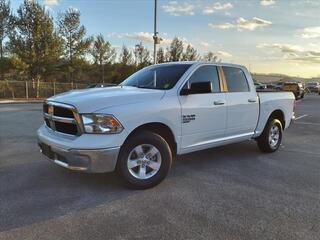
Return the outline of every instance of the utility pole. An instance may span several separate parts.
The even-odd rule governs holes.
[[[154,64],[158,63],[157,62],[157,52],[156,45],[161,43],[160,42],[163,40],[162,38],[158,36],[157,27],[157,0],[154,0],[154,33],[153,37],[154,41],[154,51],[153,55],[154,59]]]
[[[158,63],[157,62],[157,55],[156,57],[157,53],[156,46],[158,41],[157,30],[157,0],[154,0],[154,37],[153,35],[154,43],[154,51],[153,55],[154,59],[154,64]]]

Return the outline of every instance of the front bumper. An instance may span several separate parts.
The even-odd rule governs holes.
[[[78,137],[61,134],[55,132],[44,125],[37,131],[38,140],[38,144],[42,153],[52,162],[67,169],[79,171],[100,173],[105,172],[111,172],[115,170],[120,149],[121,146],[126,136],[124,132],[123,133],[107,136],[102,134],[98,135],[90,134],[83,134]]]
[[[116,165],[120,147],[104,149],[87,150],[73,149],[68,150],[53,146],[50,146],[38,140],[38,144],[43,155],[52,162],[67,169],[71,170],[89,172],[99,173],[104,172],[111,172],[115,170]]]

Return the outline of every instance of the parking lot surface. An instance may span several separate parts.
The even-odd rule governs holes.
[[[115,174],[89,174],[72,172],[54,165],[44,159],[39,152],[36,140],[36,130],[43,122],[41,108],[41,104],[0,104],[0,239],[166,239],[320,239],[320,95],[310,95],[297,103],[297,116],[300,117],[292,127],[285,132],[283,144],[278,152],[271,154],[261,154],[254,141],[240,143],[185,155],[175,160],[169,175],[163,183],[149,190],[135,191],[124,188]]]

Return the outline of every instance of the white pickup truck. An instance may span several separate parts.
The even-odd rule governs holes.
[[[197,62],[178,62],[160,64],[147,67],[135,73],[119,85],[113,87],[76,90],[54,96],[46,100],[43,107],[45,122],[37,132],[39,145],[43,154],[56,164],[68,169],[89,172],[109,172],[117,170],[122,178],[129,186],[140,189],[152,187],[162,181],[168,173],[174,156],[246,140],[255,139],[263,152],[275,152],[281,145],[283,130],[287,128],[295,117],[295,99],[293,94],[288,92],[275,92],[257,93],[252,78],[245,67],[232,64]]]

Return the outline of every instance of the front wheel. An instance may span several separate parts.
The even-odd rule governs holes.
[[[262,134],[258,137],[257,141],[259,149],[263,152],[267,152],[269,153],[277,151],[281,144],[282,140],[283,130],[281,122],[277,119],[270,119],[267,124]]]
[[[118,160],[118,172],[127,186],[137,189],[144,189],[152,187],[160,183],[166,176],[171,167],[172,159],[172,154],[168,143],[159,135],[155,133],[147,131],[143,131],[129,138],[122,147],[120,153]]]

